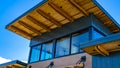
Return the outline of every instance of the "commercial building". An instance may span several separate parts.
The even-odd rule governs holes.
[[[120,27],[118,23],[103,9],[96,0],[43,0],[43,1],[21,16],[8,25],[7,26],[6,28],[11,31],[23,37],[31,40],[30,45],[30,52],[28,64],[27,68],[78,68],[119,68],[120,66],[120,51],[119,53],[120,47]]]

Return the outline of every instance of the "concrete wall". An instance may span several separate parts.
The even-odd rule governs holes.
[[[92,68],[92,60],[91,62],[92,58],[90,55],[89,55],[85,53],[80,53],[82,54],[79,54],[68,56],[63,57],[49,60],[44,61],[40,62],[33,63],[28,65],[27,68],[29,68],[29,66],[32,66],[32,68],[45,68],[49,65],[51,61],[54,61],[54,68],[64,68],[68,66],[75,66],[76,62],[82,57],[80,56],[86,56],[85,68]]]

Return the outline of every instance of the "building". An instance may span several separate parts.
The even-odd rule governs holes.
[[[31,50],[30,51],[29,59],[27,68],[78,68],[119,68],[120,66],[120,51],[119,53],[120,47],[120,27],[118,23],[101,7],[97,1],[93,0],[43,0],[43,1],[21,16],[6,26],[7,29],[23,37],[31,40],[30,45]]]
[[[0,68],[26,68],[27,64],[18,60],[13,60],[15,61],[11,61],[6,63],[0,64]]]

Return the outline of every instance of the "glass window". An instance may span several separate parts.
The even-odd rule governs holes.
[[[30,59],[30,62],[34,62],[39,61],[40,55],[40,53],[41,45],[33,47],[32,47]]]
[[[71,54],[76,53],[83,52],[80,48],[80,44],[85,42],[89,40],[89,34],[88,30],[84,30],[86,31],[78,33],[72,35],[72,39],[71,48]]]
[[[49,59],[53,57],[53,42],[46,42],[48,43],[44,43],[42,46],[42,49],[41,60]]]
[[[65,38],[61,38],[57,40],[56,47],[56,53],[55,57],[57,57],[67,55],[69,54],[70,42],[70,37],[63,37]]]
[[[99,31],[94,28],[93,27],[92,34],[92,38],[93,40],[96,39],[104,37]]]

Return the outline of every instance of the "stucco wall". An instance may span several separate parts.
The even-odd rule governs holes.
[[[54,68],[64,68],[64,67],[73,65],[73,67],[76,63],[81,57],[82,56],[86,56],[85,68],[92,68],[92,60],[91,62],[92,58],[91,60],[92,57],[89,55],[85,53],[80,53],[82,54],[79,54],[68,56],[63,57],[49,60],[44,61],[40,62],[33,63],[28,65],[27,68],[29,68],[29,66],[32,66],[32,68],[45,68],[49,65],[51,61],[54,61]]]

